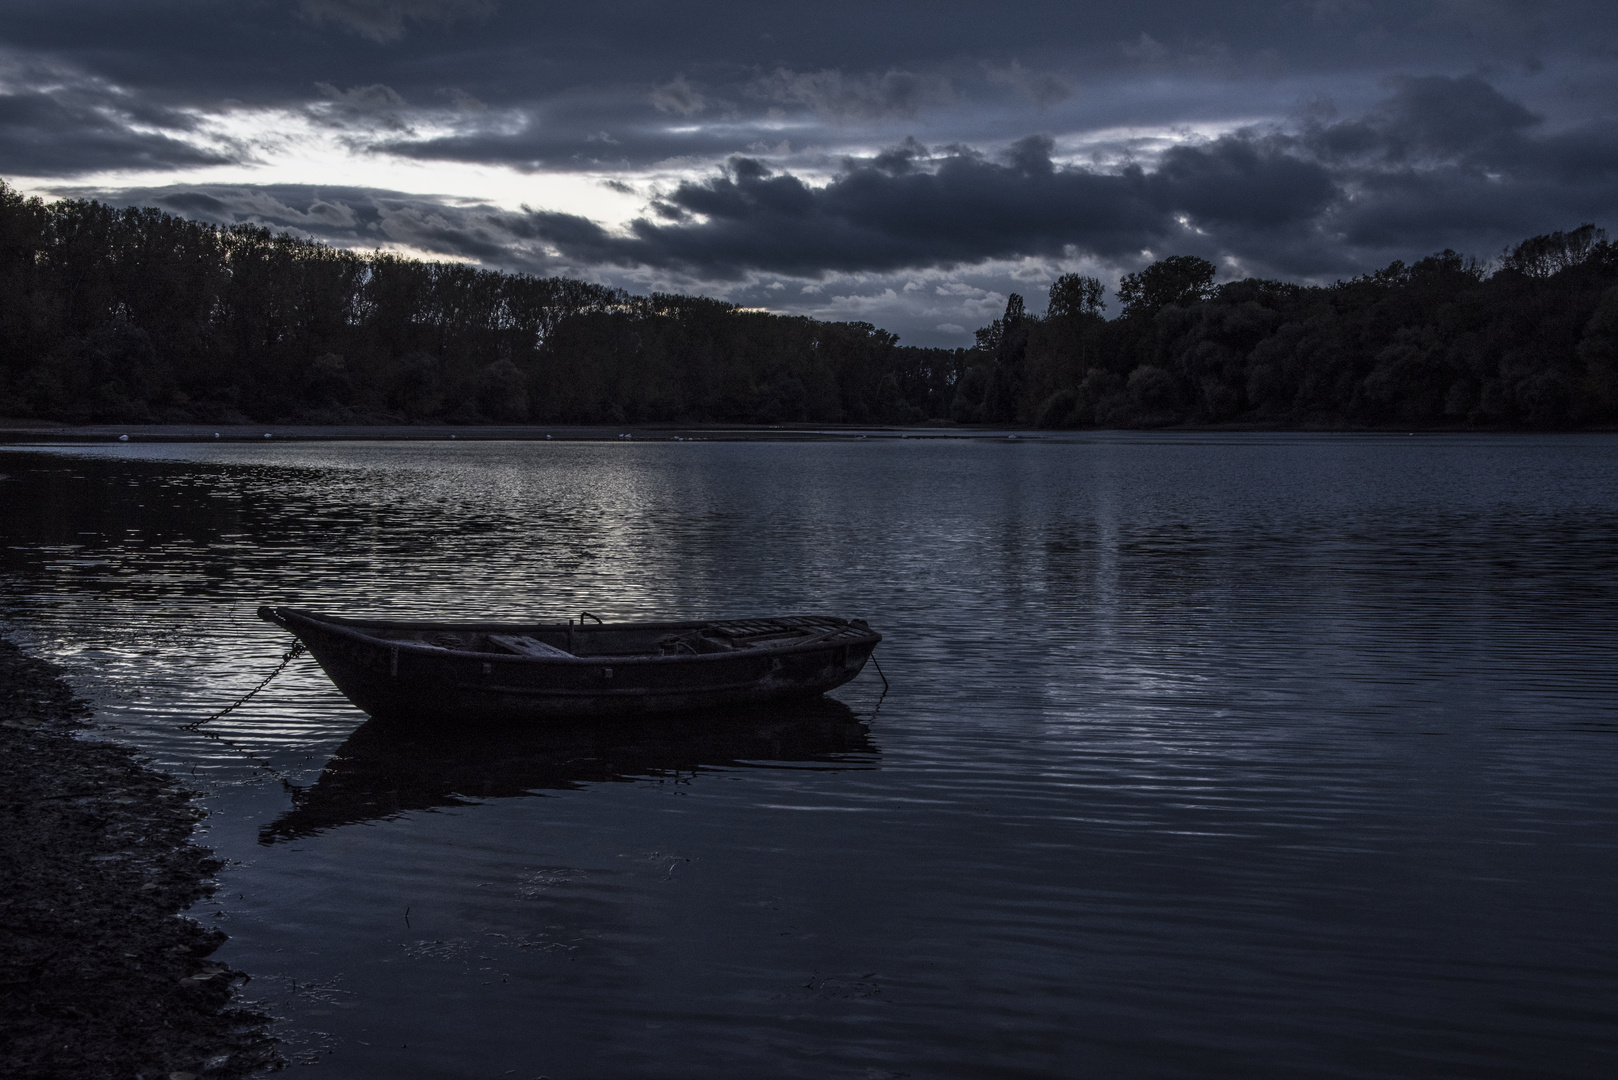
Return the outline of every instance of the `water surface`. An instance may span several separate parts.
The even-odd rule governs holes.
[[[0,619],[18,639],[68,666],[113,731],[208,793],[205,841],[230,862],[215,900],[193,913],[232,935],[222,958],[249,971],[299,1061],[339,1077],[1606,1077],[1618,1070],[1618,638],[1618,437],[1097,436],[1062,439],[724,443],[475,443],[84,446],[0,451]],[[376,615],[699,617],[819,611],[871,620],[890,694],[871,669],[818,706],[540,734],[401,731],[365,721],[304,657],[251,704],[197,734],[179,726],[221,707],[271,669],[289,641],[252,614],[261,602]]]

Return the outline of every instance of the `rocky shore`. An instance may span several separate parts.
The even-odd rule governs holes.
[[[182,915],[187,906],[211,894],[219,862],[190,839],[200,812],[174,779],[148,768],[127,748],[77,737],[89,712],[52,666],[0,639],[0,978],[0,1073],[14,1080],[53,1080],[70,1077],[140,1080],[228,1080],[279,1064],[265,1015],[238,1006],[236,996],[248,976],[208,959],[226,937]]]

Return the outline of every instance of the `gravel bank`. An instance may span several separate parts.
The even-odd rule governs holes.
[[[76,738],[88,712],[53,667],[0,640],[0,934],[0,1073],[16,1080],[72,1077],[141,1080],[193,1076],[227,1080],[278,1064],[266,1016],[234,1006],[237,991],[248,976],[206,959],[226,937],[179,915],[189,905],[211,894],[219,862],[190,840],[199,812],[174,780],[141,764],[128,748]]]

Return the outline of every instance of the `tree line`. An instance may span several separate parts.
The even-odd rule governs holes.
[[[93,201],[27,199],[0,181],[0,416],[82,422],[263,422],[356,423],[910,422],[946,414],[958,351],[908,348],[867,322],[834,323],[746,310],[714,299],[666,294],[641,296],[583,281],[496,272],[459,264],[349,251],[247,225],[220,228],[149,209],[117,208]]]
[[[1122,279],[1111,319],[1099,280],[1068,274],[1052,284],[1046,314],[1030,315],[1017,295],[967,350],[911,348],[869,323],[824,321],[748,310],[715,299],[669,294],[640,296],[596,284],[339,249],[254,226],[217,227],[146,209],[25,198],[0,181],[0,415],[71,422],[534,423],[981,423],[1060,428],[1243,424],[1273,427],[1569,427],[1618,421],[1618,252],[1594,226],[1529,239],[1505,254],[1491,271],[1450,251],[1323,288],[1253,278],[1214,285],[1215,266],[1194,256],[1171,256]]]
[[[1107,321],[1100,282],[1070,274],[1056,281],[1045,318],[1025,315],[1021,298],[1012,296],[1003,318],[981,330],[950,407],[952,419],[1058,428],[1244,424],[1273,428],[1564,428],[1618,423],[1618,251],[1594,224],[1531,238],[1504,253],[1491,270],[1450,250],[1328,286],[1305,286],[1255,278],[1214,285],[1216,266],[1201,258],[1173,255],[1122,279],[1117,295],[1122,313]]]

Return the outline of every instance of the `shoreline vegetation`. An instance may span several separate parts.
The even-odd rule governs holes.
[[[1249,278],[1215,284],[1216,266],[1196,256],[1169,256],[1121,280],[1112,318],[1099,280],[1068,273],[1051,284],[1046,314],[1032,315],[1017,294],[967,349],[916,348],[866,322],[826,322],[747,309],[709,298],[657,293],[645,297],[571,278],[542,278],[335,248],[251,225],[219,228],[150,209],[121,209],[91,201],[26,199],[0,180],[0,416],[70,425],[292,425],[325,427],[539,425],[946,425],[1052,429],[1415,430],[1557,430],[1618,424],[1618,250],[1594,224],[1526,239],[1488,265],[1449,251],[1323,287]]]
[[[60,1077],[244,1077],[278,1062],[266,1015],[236,1006],[237,989],[248,976],[207,959],[227,938],[183,915],[186,908],[212,894],[219,862],[191,839],[200,813],[174,779],[147,767],[126,747],[79,737],[89,711],[53,666],[0,637],[0,780],[6,824],[0,832],[0,861],[8,876],[0,907],[5,933],[0,952],[0,1059],[15,1080],[53,1080]]]

